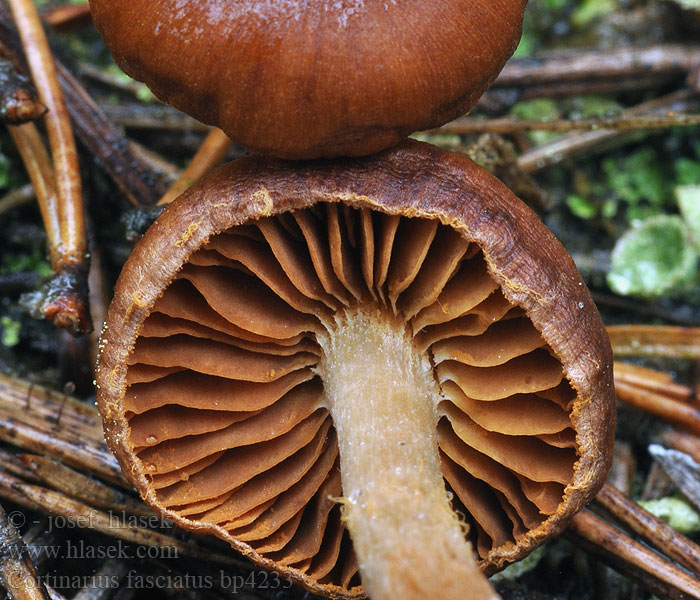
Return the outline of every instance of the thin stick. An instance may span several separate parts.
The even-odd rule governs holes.
[[[154,204],[164,193],[165,187],[146,161],[141,160],[131,149],[128,141],[121,130],[111,122],[82,86],[59,61],[54,60],[59,79],[77,135],[83,144],[95,155],[95,159],[107,173],[121,191],[133,205]],[[18,70],[24,72],[26,69],[20,41],[11,18],[4,5],[0,2],[0,52],[10,59]]]
[[[55,188],[53,171],[48,153],[36,127],[32,122],[15,126],[8,126],[8,130],[12,137],[23,161],[36,195],[46,232],[49,258],[52,265],[59,265],[61,252],[60,210]]]
[[[139,94],[148,89],[143,83],[132,79],[126,79],[113,72],[109,72],[91,63],[82,61],[79,65],[80,75],[90,78],[103,84],[131,94],[138,98]]]
[[[678,430],[674,428],[670,428],[662,433],[661,438],[664,444],[678,451],[689,455],[695,462],[700,463],[700,437],[693,434]]]
[[[641,115],[628,115],[622,114],[613,116],[574,120],[566,119],[556,119],[545,121],[507,118],[493,119],[483,119],[471,117],[464,117],[431,131],[433,133],[445,133],[461,135],[484,133],[511,134],[535,131],[567,132],[574,131],[594,131],[604,129],[619,131],[627,131],[643,129],[655,129],[676,126],[691,126],[700,124],[700,115],[669,112],[668,114],[647,116]]]
[[[141,103],[130,102],[113,105],[109,105],[102,107],[106,115],[114,122],[127,129],[151,129],[161,131],[190,132],[205,133],[209,131],[210,127],[183,113],[165,105],[155,104],[145,105]]]
[[[152,172],[160,180],[171,183],[176,180],[181,172],[180,168],[157,153],[132,140],[128,140],[128,147],[132,155],[139,161],[148,167]],[[160,191],[163,186],[157,186]]]
[[[0,216],[17,208],[31,203],[36,197],[33,185],[30,183],[15,189],[0,198]]]
[[[105,170],[120,190],[134,206],[155,204],[165,188],[151,168],[133,152],[129,143],[122,131],[113,124],[80,83],[64,66],[58,63],[57,68],[62,87],[69,103],[69,109],[80,139],[96,156]]]
[[[22,483],[22,480],[11,474],[1,469],[0,470],[0,498],[7,500],[17,505],[32,511],[39,511],[39,506],[15,488],[15,484]]]
[[[684,427],[696,434],[700,434],[700,411],[689,404],[659,393],[650,391],[627,383],[616,381],[615,388],[619,399],[634,407]]]
[[[570,133],[561,138],[534,148],[524,153],[518,160],[518,167],[528,174],[559,163],[566,159],[602,146],[603,142],[607,142],[623,136],[626,132],[606,129]],[[697,107],[698,101],[689,90],[682,90],[623,111],[622,115],[649,114],[661,114],[673,111],[684,113],[692,112]]]
[[[67,32],[87,25],[91,23],[90,7],[87,2],[83,4],[68,4],[57,7],[49,11],[41,13],[41,17],[44,22],[60,32]]]
[[[668,44],[652,46],[646,48],[626,47],[615,49],[593,49],[552,53],[531,58],[512,59],[505,67],[494,83],[493,87],[509,87],[518,86],[529,87],[535,84],[568,82],[586,80],[613,80],[651,75],[684,75],[696,67],[700,62],[700,45],[691,45]]]
[[[229,137],[218,128],[213,128],[209,133],[190,163],[157,204],[166,206],[181,194],[194,183],[200,179],[222,161],[233,144]]]
[[[696,360],[700,359],[700,328],[694,327],[660,326],[656,325],[620,325],[606,327],[616,357],[629,356],[660,357]]]
[[[68,115],[57,78],[51,53],[36,8],[31,0],[8,0],[20,34],[29,66],[39,97],[48,110],[45,120],[54,166],[54,180],[58,205],[60,240],[57,255],[51,264],[57,274],[50,284],[43,310],[45,315],[59,326],[70,330],[76,334],[86,333],[92,329],[86,295],[87,285],[87,246],[79,165],[75,142]]]
[[[682,401],[688,401],[692,400],[693,392],[689,387],[675,383],[672,376],[668,373],[619,361],[614,361],[614,369],[615,385],[619,383],[632,385],[643,389],[661,394]]]
[[[51,52],[35,7],[31,0],[9,0],[9,4],[18,28],[34,83],[42,103],[47,107],[46,126],[55,168],[55,178],[61,222],[62,256],[62,265],[84,265],[86,254],[86,240],[83,213],[80,173],[77,152],[69,118],[58,82]]]
[[[586,509],[584,509],[573,517],[567,530],[584,543],[594,553],[615,569],[638,580],[652,591],[663,597],[678,600],[689,598],[700,600],[700,581],[651,550],[630,538]]]
[[[596,496],[595,501],[600,504],[614,516],[665,554],[685,567],[695,574],[700,575],[700,547],[646,510],[607,483]]]

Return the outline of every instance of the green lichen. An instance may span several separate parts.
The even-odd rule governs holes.
[[[645,147],[630,154],[621,160],[615,157],[608,157],[602,161],[602,168],[607,180],[607,185],[618,202],[625,202],[627,206],[627,219],[631,222],[644,219],[662,212],[662,207],[672,196],[673,186],[673,178],[669,175],[667,167],[660,158],[656,150],[650,147]]]
[[[694,10],[700,10],[700,0],[673,0],[678,4],[684,8]]]
[[[657,298],[664,295],[679,295],[692,289],[697,283],[698,278],[697,267],[700,252],[692,242],[692,233],[681,217],[672,215],[659,215],[645,220],[625,233],[617,242],[611,256],[611,268],[608,274],[607,281],[611,289],[620,295],[630,295],[646,298]]]

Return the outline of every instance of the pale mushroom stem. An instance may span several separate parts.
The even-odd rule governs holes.
[[[479,569],[471,545],[465,538],[464,526],[451,508],[441,471],[436,429],[440,394],[428,358],[415,350],[405,325],[383,311],[355,309],[337,318],[337,326],[319,340],[325,354],[318,371],[324,382],[329,408],[338,434],[344,502],[344,520],[352,538],[365,591],[375,600],[395,598],[412,599],[426,598],[463,600],[467,596],[476,600],[499,598]]]

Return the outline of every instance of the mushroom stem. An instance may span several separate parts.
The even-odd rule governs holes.
[[[464,526],[451,508],[441,471],[436,429],[440,394],[428,357],[416,351],[405,325],[386,313],[359,309],[348,311],[338,319],[336,327],[319,341],[325,352],[319,369],[326,391],[328,404],[338,435],[344,500],[344,519],[353,541],[365,590],[374,600],[386,598],[416,598],[462,599],[467,590],[474,599],[499,598],[478,567],[471,545],[465,538]]]

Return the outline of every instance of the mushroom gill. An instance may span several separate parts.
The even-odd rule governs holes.
[[[274,160],[269,174],[234,166],[254,183],[231,183],[228,199],[221,196],[223,181],[238,181],[226,173],[194,191],[210,203],[224,203],[233,214],[207,232],[207,217],[200,220],[192,236],[196,202],[178,202],[161,218],[171,232],[166,242],[148,234],[141,260],[177,249],[170,275],[156,273],[150,282],[147,264],[129,261],[108,320],[99,372],[100,400],[110,442],[147,501],[184,526],[215,533],[261,564],[280,571],[317,592],[348,598],[362,593],[355,548],[362,543],[363,572],[375,564],[373,548],[410,538],[412,526],[400,525],[401,534],[386,534],[383,517],[403,522],[440,520],[451,536],[470,541],[487,571],[519,558],[564,526],[565,520],[589,498],[602,478],[610,435],[609,356],[601,343],[584,341],[600,332],[588,294],[558,246],[541,252],[550,262],[548,275],[506,272],[543,261],[536,252],[513,245],[500,255],[493,248],[519,237],[507,228],[520,227],[539,238],[530,247],[554,240],[529,214],[522,224],[498,207],[473,209],[481,217],[493,211],[488,240],[438,204],[450,201],[448,180],[437,179],[448,191],[431,206],[417,203],[433,193],[402,175],[401,185],[395,184],[392,152],[383,158],[362,159],[356,164],[383,160],[379,181],[361,178],[358,191],[314,189],[320,173],[334,181],[326,164],[299,175]],[[417,506],[382,516],[376,506],[399,494],[402,486],[413,489]],[[494,180],[459,157],[463,186],[477,173],[486,197],[493,195]],[[419,504],[430,495],[438,495],[445,512],[437,517]],[[369,194],[374,185],[403,196],[393,205]],[[432,152],[444,163],[443,153],[410,143],[403,148],[421,159]],[[587,313],[575,324],[560,325],[569,304],[571,314]],[[241,196],[254,200],[236,206]]]

